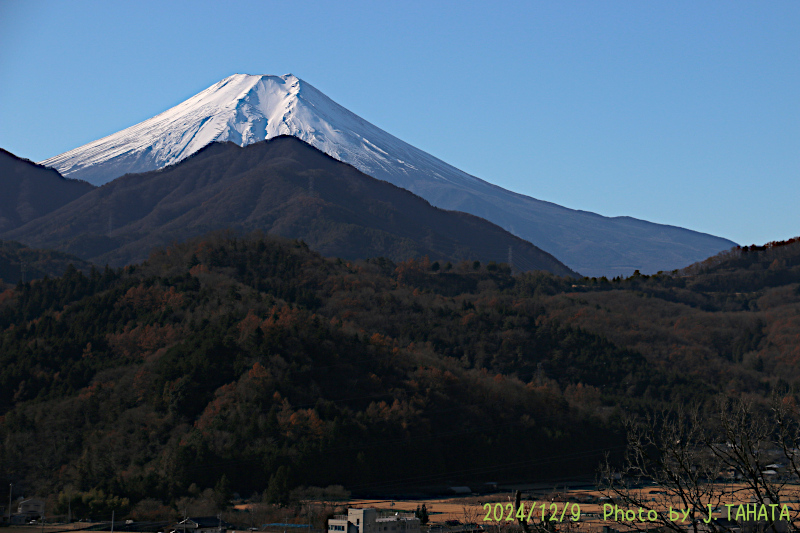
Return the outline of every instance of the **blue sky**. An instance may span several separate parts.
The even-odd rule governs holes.
[[[295,74],[353,112],[402,139],[471,174],[514,191],[570,207],[612,216],[626,215],[715,234],[746,245],[800,236],[800,1],[759,2],[577,2],[347,2],[146,2],[49,2],[0,0],[0,147],[36,162],[112,133],[158,114],[232,73]]]

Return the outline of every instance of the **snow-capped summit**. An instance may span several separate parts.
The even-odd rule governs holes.
[[[63,176],[81,179],[100,185],[126,173],[149,171],[179,162],[214,141],[233,142],[241,146],[283,135],[295,136],[337,159],[352,165],[370,175],[384,179],[388,173],[395,178],[387,180],[402,186],[408,185],[408,173],[421,170],[434,179],[446,179],[456,173],[458,180],[475,181],[472,177],[399,140],[340,106],[309,84],[290,74],[279,76],[235,74],[224,79],[178,105],[148,120],[109,136],[41,162],[45,166],[55,167]]]
[[[586,275],[627,276],[637,269],[644,273],[676,269],[706,258],[736,244],[728,240],[680,228],[656,224],[627,217],[605,217],[592,213],[573,210],[508,191],[472,176],[408,144],[364,120],[336,103],[309,84],[290,74],[282,76],[236,74],[224,79],[178,105],[150,119],[114,134],[41,162],[55,168],[65,176],[102,184],[126,173],[149,171],[179,162],[214,141],[230,141],[242,146],[282,135],[294,136],[373,177],[387,181],[416,193],[437,207],[463,211],[485,218],[550,253],[575,270]]]

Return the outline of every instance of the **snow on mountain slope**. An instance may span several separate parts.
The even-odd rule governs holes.
[[[335,103],[315,88],[290,74],[278,77],[236,74],[221,81],[175,107],[141,123],[40,163],[55,168],[65,177],[78,178],[101,185],[125,173],[148,171],[176,163],[214,141],[231,141],[241,146],[283,135],[295,136],[336,158],[372,175],[388,173],[401,180],[420,170],[433,179],[473,182],[480,181],[399,140]]]
[[[41,162],[58,170],[65,176],[82,179],[100,185],[126,173],[149,171],[179,162],[213,141],[230,141],[242,146],[281,135],[295,136],[337,159],[354,166],[366,174],[412,191],[438,207],[463,211],[485,218],[552,254],[572,268],[586,275],[629,275],[637,269],[644,273],[675,269],[706,258],[734,245],[732,241],[675,227],[655,224],[627,217],[612,218],[570,209],[508,191],[463,172],[383,131],[334,102],[311,85],[292,75],[277,76],[237,74],[226,78],[182,103],[148,120],[104,138]]]

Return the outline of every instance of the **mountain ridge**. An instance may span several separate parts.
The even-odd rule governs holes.
[[[11,230],[59,208],[95,188],[87,182],[63,177],[54,169],[46,167],[20,157],[0,148],[0,201],[0,232]]]
[[[177,164],[147,173],[125,175],[105,185],[58,212],[40,218],[6,235],[36,247],[57,248],[100,264],[119,266],[146,259],[151,249],[219,229],[260,230],[291,238],[299,238],[324,255],[353,259],[383,256],[396,261],[429,256],[431,260],[454,261],[471,260],[507,262],[510,246],[517,270],[546,270],[561,275],[577,275],[549,254],[495,225],[470,214],[442,210],[406,190],[371,177],[290,135],[240,148],[234,143],[213,143]]]
[[[15,284],[21,281],[29,281],[47,276],[56,277],[63,275],[71,266],[83,272],[90,272],[92,264],[75,257],[58,251],[43,249],[31,249],[18,242],[0,240],[0,291],[4,289],[3,284]]]
[[[292,135],[375,178],[387,181],[415,193],[437,207],[467,212],[490,221],[552,254],[575,270],[591,275],[630,275],[635,269],[645,273],[681,268],[736,245],[733,241],[693,231],[631,218],[609,217],[571,209],[509,191],[470,175],[395,137],[339,105],[310,84],[292,75],[277,76],[237,74],[224,79],[178,105],[134,126],[41,162],[58,169],[67,176],[81,177],[93,183],[103,183],[125,173],[150,170],[174,163],[213,141],[231,141],[243,145],[280,135]]]

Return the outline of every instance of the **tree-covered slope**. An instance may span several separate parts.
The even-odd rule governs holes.
[[[387,260],[353,263],[323,259],[302,244],[261,238],[233,239],[215,237],[165,249],[141,266],[83,274],[72,268],[61,278],[28,283],[0,294],[0,460],[15,484],[46,492],[70,484],[83,490],[97,488],[136,499],[153,495],[168,500],[185,493],[191,483],[213,488],[224,473],[238,492],[299,485],[344,484],[358,493],[388,491],[467,479],[516,478],[591,470],[600,454],[619,444],[609,416],[630,379],[647,380],[647,363],[637,354],[621,350],[601,338],[555,324],[537,324],[534,300],[512,296],[516,282],[505,265],[464,263],[453,267],[411,260],[397,265]],[[557,458],[570,456],[567,467]]]
[[[88,272],[91,264],[74,256],[53,250],[32,249],[13,241],[0,241],[0,288],[2,283],[11,284],[16,284],[24,278],[28,281],[49,276],[54,277],[62,275],[70,264],[83,271]]]
[[[680,369],[685,373],[702,379],[722,393],[768,395],[775,389],[800,388],[800,238],[761,246],[738,247],[674,273],[651,276],[636,275],[626,279],[584,279],[561,292],[545,298],[541,304],[548,320],[556,320],[608,338],[618,346],[641,353],[659,372]]]
[[[168,502],[185,495],[192,484],[201,489],[228,483],[238,492],[264,491],[279,500],[295,485],[343,485],[356,493],[394,493],[430,485],[505,480],[533,480],[577,474],[591,476],[603,452],[621,452],[618,415],[708,401],[719,393],[765,399],[773,390],[800,385],[796,362],[800,293],[794,244],[734,252],[682,273],[609,280],[560,278],[544,273],[513,275],[505,264],[466,262],[450,265],[415,259],[396,263],[386,259],[352,262],[322,258],[303,243],[256,236],[244,238],[216,235],[159,250],[143,265],[83,274],[72,268],[62,277],[21,284],[0,293],[0,463],[14,485],[46,493],[68,485],[84,491],[95,488],[136,501],[149,496]],[[737,290],[750,277],[748,292]]]

